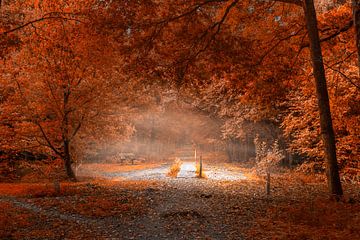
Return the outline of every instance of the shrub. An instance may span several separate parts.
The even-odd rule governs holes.
[[[181,168],[182,163],[180,159],[176,158],[174,163],[171,166],[169,171],[167,175],[170,177],[175,177],[173,178],[177,177],[178,174]]]

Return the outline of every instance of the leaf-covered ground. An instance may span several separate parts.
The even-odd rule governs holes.
[[[9,183],[0,185],[0,239],[106,239],[110,238],[121,239],[360,239],[360,185],[345,185],[346,194],[344,198],[338,202],[330,200],[327,195],[326,186],[322,179],[295,174],[273,175],[271,196],[265,194],[265,183],[262,178],[255,177],[249,173],[244,173],[247,179],[237,180],[222,180],[191,178],[175,178],[165,177],[156,181],[144,180],[98,181],[75,183],[61,183],[60,193],[55,191],[51,183],[37,184]],[[227,167],[229,172],[240,169]]]

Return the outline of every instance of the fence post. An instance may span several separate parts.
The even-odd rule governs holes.
[[[267,195],[270,195],[270,172],[268,169],[266,179],[266,191]]]
[[[197,161],[197,154],[196,147],[194,151],[194,155],[195,165]]]
[[[202,155],[200,155],[200,160],[199,173],[199,177],[202,178]]]

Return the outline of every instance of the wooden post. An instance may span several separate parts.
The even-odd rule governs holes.
[[[197,152],[195,147],[194,156],[195,163],[196,165],[197,157]]]
[[[199,172],[199,177],[202,178],[202,155],[200,155],[200,159]]]
[[[270,172],[268,169],[266,179],[266,191],[267,195],[270,195]]]

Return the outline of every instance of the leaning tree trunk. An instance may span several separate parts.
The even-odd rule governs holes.
[[[355,37],[357,50],[358,56],[358,70],[360,75],[360,0],[352,0],[353,17],[353,21],[355,30]]]
[[[334,130],[333,129],[331,115],[327,87],[320,43],[317,22],[316,13],[313,0],[305,0],[304,8],[310,44],[310,48],[313,67],[313,73],[314,73],[320,118],[321,134],[324,147],[328,185],[330,193],[337,196],[341,196],[343,193],[338,169],[338,165],[336,155],[336,150]]]

